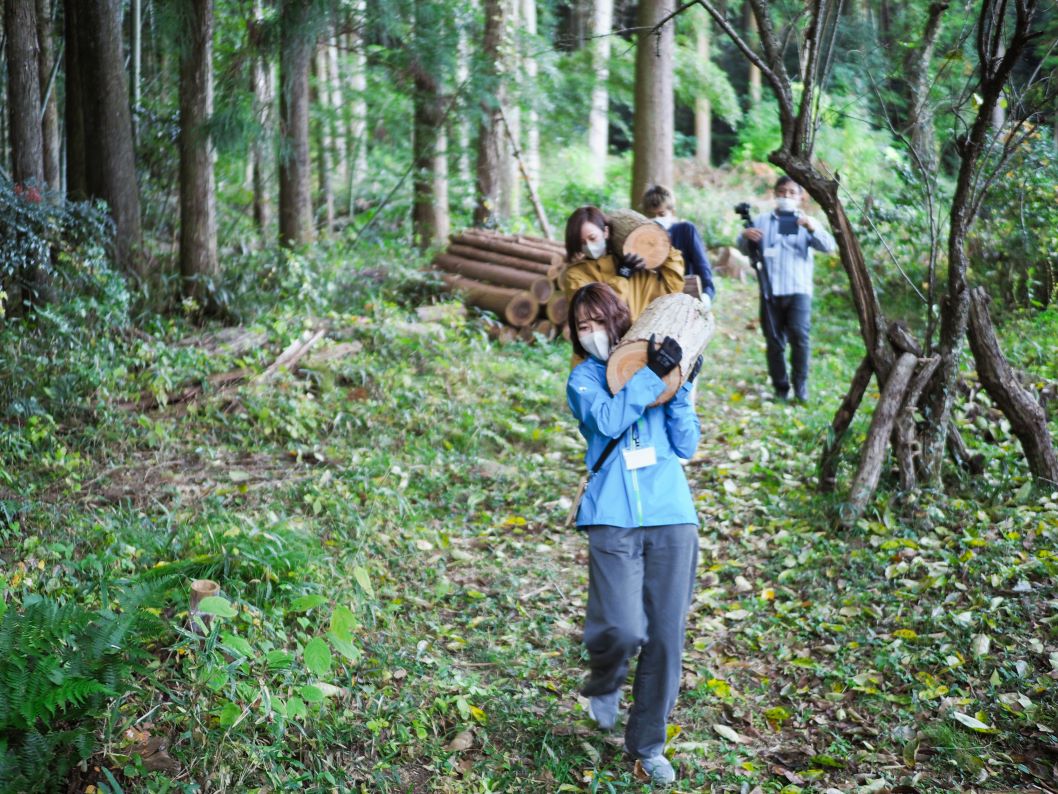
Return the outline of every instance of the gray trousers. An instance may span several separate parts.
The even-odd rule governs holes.
[[[681,662],[687,614],[693,592],[698,555],[698,533],[693,523],[628,529],[609,526],[587,527],[590,551],[588,603],[583,641],[589,653],[590,678],[583,690],[584,695],[607,695],[619,689],[626,679],[631,658],[639,653],[633,688],[633,698],[625,733],[625,750],[634,757],[647,758],[661,754],[665,744],[667,720],[675,704],[681,680]]]

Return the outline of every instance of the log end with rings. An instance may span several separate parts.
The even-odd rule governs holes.
[[[646,268],[652,270],[661,266],[668,258],[671,248],[671,243],[667,231],[657,223],[647,218],[642,214],[630,209],[621,209],[606,214],[610,224],[613,249],[622,254],[637,254],[643,258]]]

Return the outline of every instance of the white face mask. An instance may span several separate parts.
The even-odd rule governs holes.
[[[781,197],[777,199],[776,203],[778,211],[783,212],[793,212],[797,210],[798,206],[798,201],[796,198],[788,197]]]
[[[604,362],[608,359],[610,350],[610,341],[606,332],[601,330],[596,330],[586,334],[579,334],[578,339],[581,345],[589,355]]]
[[[606,248],[606,240],[601,238],[593,242],[588,242],[584,243],[583,250],[588,257],[594,259],[598,259],[605,254]]]

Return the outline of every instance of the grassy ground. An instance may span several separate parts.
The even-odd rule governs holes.
[[[559,525],[582,467],[582,444],[563,404],[569,346],[490,343],[480,320],[417,321],[404,282],[348,295],[337,312],[310,320],[296,308],[266,315],[256,328],[267,341],[241,356],[173,345],[180,329],[160,327],[132,345],[126,396],[146,390],[147,402],[105,408],[105,420],[42,433],[2,530],[2,596],[14,604],[37,592],[103,607],[137,580],[160,582],[159,629],[144,643],[133,683],[95,728],[101,749],[75,778],[77,790],[118,791],[639,791],[619,738],[594,733],[575,690],[583,672],[578,639],[586,589],[586,543]],[[704,440],[687,472],[700,507],[702,560],[689,628],[682,693],[669,731],[682,791],[989,791],[1055,785],[1058,648],[1054,622],[1058,495],[1033,491],[1013,462],[1010,440],[980,397],[961,409],[999,443],[977,482],[950,482],[951,497],[928,492],[907,500],[883,490],[870,516],[846,533],[833,528],[834,503],[812,489],[816,449],[858,357],[859,342],[841,294],[824,294],[817,303],[812,403],[798,407],[766,400],[762,341],[754,325],[754,286],[724,282],[698,400]],[[343,357],[312,360],[266,384],[215,385],[191,402],[174,402],[184,383],[242,367],[258,373],[309,324],[331,329],[324,348],[347,343]],[[208,638],[187,629],[186,587],[196,576],[216,579],[223,591]],[[865,418],[847,448],[846,477]]]

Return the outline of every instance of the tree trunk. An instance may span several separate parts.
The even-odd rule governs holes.
[[[932,83],[931,65],[936,41],[940,31],[942,16],[949,6],[948,2],[933,2],[929,8],[927,21],[922,39],[917,49],[912,52],[905,65],[905,73],[911,78],[908,82],[910,94],[908,125],[912,148],[928,180],[937,170],[937,148],[933,110],[929,96]]]
[[[591,29],[592,39],[591,43],[594,80],[589,118],[588,145],[591,162],[590,176],[594,182],[601,185],[605,179],[605,168],[608,149],[609,111],[608,83],[613,21],[613,0],[595,0],[593,9]],[[638,205],[635,198],[632,206]]]
[[[138,124],[136,114],[139,109],[141,98],[142,62],[142,0],[130,0],[131,17],[130,22],[130,69],[132,121],[134,141],[138,142],[139,138]]]
[[[439,5],[431,0],[419,0],[415,5],[414,33],[416,58],[411,65],[413,76],[413,237],[418,247],[423,250],[448,238],[449,227],[447,159],[445,132],[445,107],[442,85],[441,61],[433,55],[425,40],[429,32],[442,22]]]
[[[538,67],[536,56],[538,27],[537,26],[536,0],[521,0],[523,21],[522,28],[530,43],[524,59],[525,74],[530,93],[526,101],[527,106],[523,126],[525,137],[524,159],[531,191],[539,191],[540,158],[538,112],[536,108],[536,98]]]
[[[476,170],[476,202],[473,217],[476,226],[494,226],[499,194],[500,146],[503,139],[500,116],[500,103],[503,98],[500,88],[501,78],[499,71],[500,51],[504,27],[504,0],[484,0],[485,23],[482,47],[482,57],[487,69],[486,77],[489,83],[486,89],[488,95],[482,104],[482,113],[479,125]]]
[[[1052,488],[1058,485],[1058,464],[1046,412],[1036,397],[1020,383],[1015,373],[1001,352],[988,311],[989,297],[983,288],[978,287],[970,292],[969,341],[980,380],[991,398],[1010,422],[1012,432],[1019,440],[1034,478]]]
[[[461,98],[457,111],[450,114],[450,125],[453,133],[452,137],[457,148],[457,174],[461,195],[471,181],[471,140],[470,123],[464,102]],[[456,81],[457,89],[464,89],[469,79],[471,56],[468,25],[457,19],[456,22],[457,28]]]
[[[836,487],[836,473],[842,443],[860,404],[874,372],[870,357],[865,355],[855,372],[848,390],[831,423],[830,429],[821,454],[818,477],[819,490],[826,493],[833,492]]]
[[[331,148],[330,118],[331,110],[329,103],[330,94],[328,84],[331,79],[326,44],[320,44],[317,49],[315,59],[315,82],[312,93],[316,106],[315,121],[317,144],[318,205],[323,206],[323,217],[321,225],[321,236],[325,238],[329,236],[334,227],[335,215],[332,175],[333,162]]]
[[[279,241],[281,245],[292,246],[310,243],[314,238],[311,196],[311,166],[309,148],[309,75],[315,38],[312,34],[312,0],[282,0],[280,44],[280,121],[279,192]]]
[[[711,125],[712,121],[711,104],[708,98],[700,95],[696,100],[695,113],[696,159],[699,164],[705,166],[711,166]],[[697,20],[696,42],[698,61],[705,64],[710,62],[710,44],[711,24],[707,16]]]
[[[367,128],[368,124],[367,89],[367,67],[365,38],[363,29],[366,24],[366,0],[353,0],[354,30],[351,36],[351,53],[348,88],[349,92],[350,122],[346,139],[347,151],[347,158],[350,164],[349,177],[348,215],[353,215],[355,189],[366,180],[368,164],[368,143]]]
[[[637,206],[645,190],[652,185],[659,184],[669,186],[673,185],[673,166],[672,162],[674,131],[673,65],[674,35],[675,23],[671,21],[662,27],[659,33],[652,35],[648,32],[671,12],[667,0],[643,0],[638,6],[637,25],[644,32],[639,33],[636,50],[636,73],[634,123],[633,176],[631,190],[631,206]]]
[[[38,43],[40,52],[38,64],[39,88],[43,110],[43,117],[41,121],[44,179],[50,189],[58,192],[61,188],[61,154],[56,81],[52,76],[55,71],[52,4],[50,0],[36,0],[35,5]]]
[[[273,224],[272,181],[274,174],[272,148],[274,117],[274,77],[272,66],[263,52],[256,33],[264,18],[264,10],[261,0],[256,0],[250,47],[253,53],[252,86],[254,97],[254,113],[258,128],[251,147],[253,198],[253,215],[262,243],[267,237]]]
[[[509,76],[521,74],[516,41],[512,33],[519,29],[521,0],[504,0],[506,17],[501,52],[503,56],[500,101],[500,109],[503,114],[512,141],[507,140],[508,135],[504,134],[500,144],[499,195],[497,214],[504,223],[519,213],[520,185],[518,167],[514,153],[521,138],[521,113],[517,93],[508,89]]]
[[[180,267],[184,295],[193,298],[207,312],[215,309],[218,272],[214,171],[214,152],[207,125],[213,110],[212,64],[214,0],[188,0],[186,27],[183,32],[180,68]]]
[[[908,388],[908,384],[918,360],[913,353],[904,353],[897,359],[882,390],[861,455],[860,465],[852,486],[848,504],[841,517],[844,526],[852,526],[862,515],[877,488],[885,458],[888,442]]]
[[[6,56],[8,83],[8,106],[12,155],[12,180],[18,185],[33,183],[39,188],[44,186],[44,160],[40,113],[40,93],[37,19],[33,0],[5,0],[4,31],[6,42]]]
[[[142,239],[139,191],[137,181],[128,88],[125,72],[120,24],[120,0],[67,0],[66,9],[76,6],[78,45],[78,64],[82,90],[91,87],[91,92],[82,94],[81,108],[84,127],[88,194],[107,202],[115,224],[116,257],[119,264],[128,274],[141,275],[143,262],[139,252]]]
[[[755,107],[762,101],[762,77],[761,70],[753,64],[749,64],[748,71],[748,90],[751,107]],[[758,28],[757,21],[750,4],[747,2],[745,6],[746,23],[749,41],[753,42],[757,38]]]
[[[67,2],[64,11],[65,65],[65,101],[66,175],[66,195],[73,200],[82,200],[88,197],[87,170],[85,155],[85,139],[82,85],[78,35],[77,2]]]
[[[328,94],[328,106],[330,110],[327,121],[330,141],[330,154],[333,164],[335,192],[337,195],[348,182],[348,162],[345,146],[341,145],[342,133],[341,117],[344,104],[342,94],[342,78],[339,54],[339,36],[337,26],[338,20],[336,16],[329,29],[330,38],[326,47],[327,66],[330,78],[326,87]],[[339,201],[336,194],[335,202]]]

